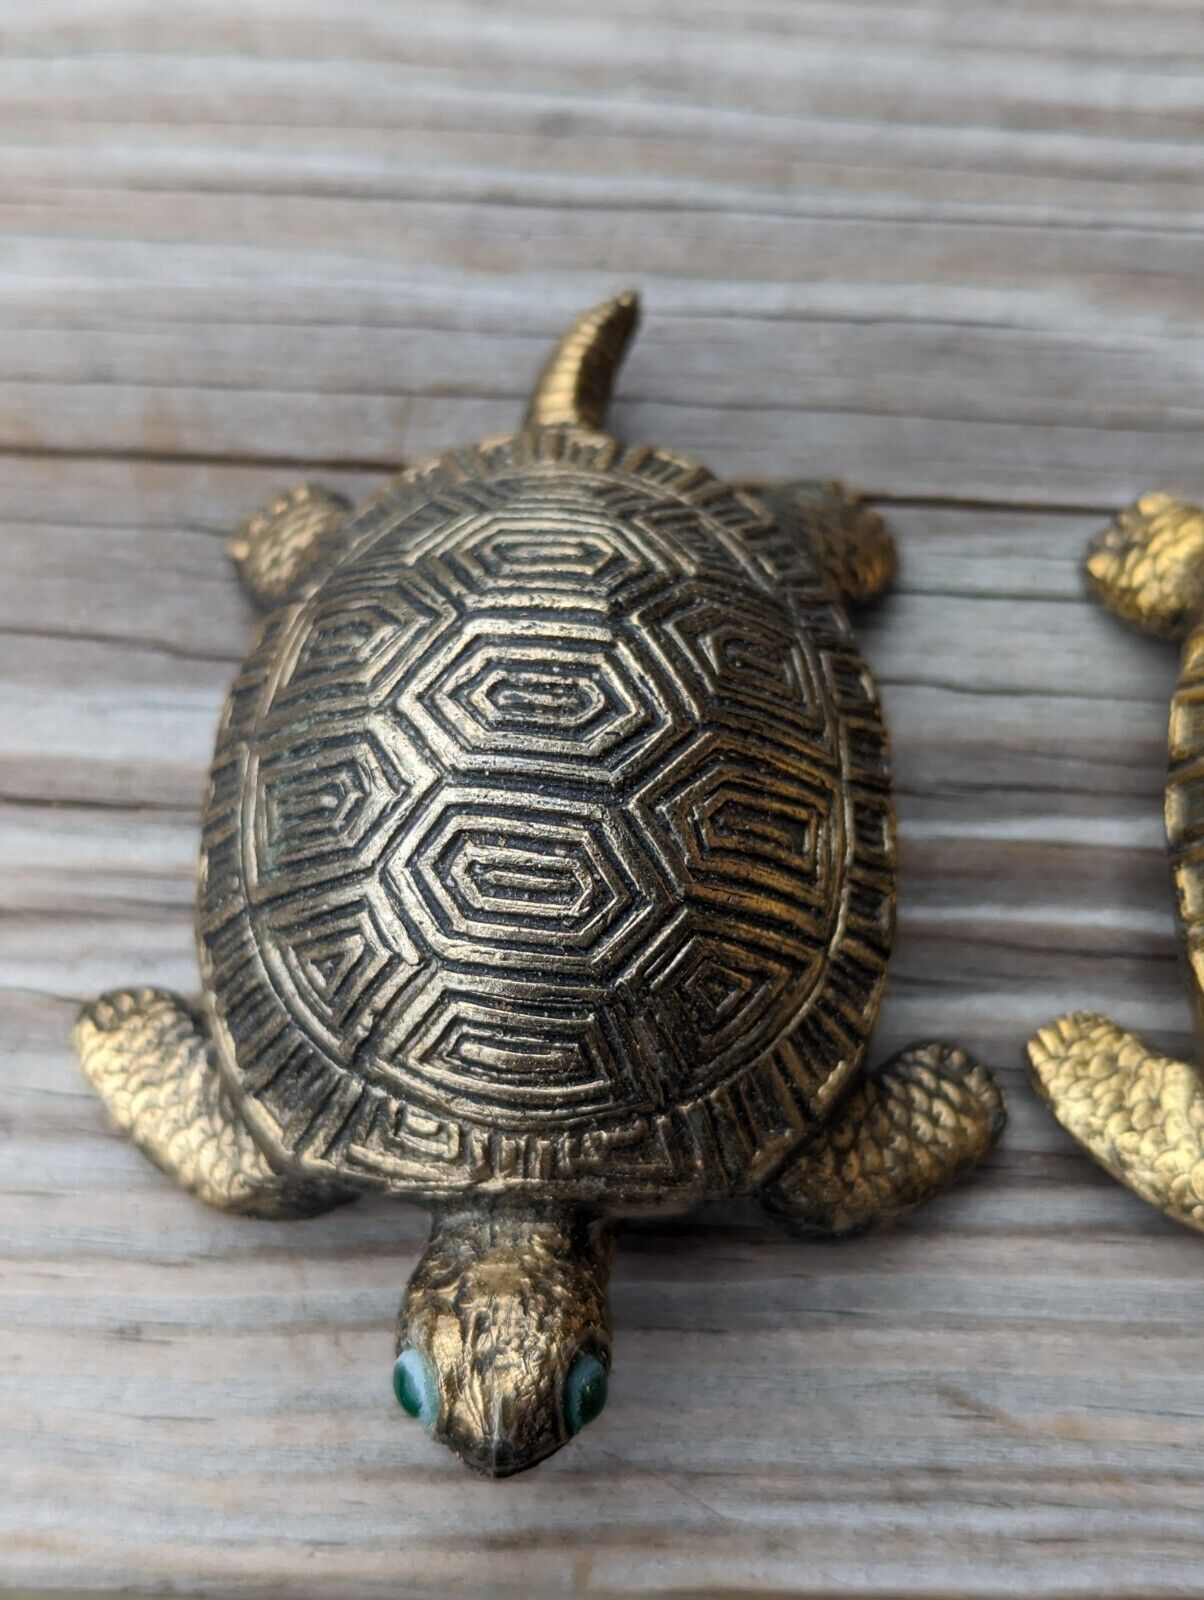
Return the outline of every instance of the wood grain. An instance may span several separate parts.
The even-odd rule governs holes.
[[[1195,1],[775,0],[175,0],[0,0],[0,1484],[0,1589],[307,1597],[434,1596],[1166,1596],[1204,1593],[1204,1283],[1200,1241],[1157,1218],[1078,1156],[1023,1084],[1019,1047],[1032,1026],[1070,1003],[1104,1008],[1172,1048],[1188,1045],[1158,810],[1172,653],[1124,633],[1082,597],[1075,561],[1106,509],[1151,485],[1204,494],[1203,13]],[[222,550],[232,524],[294,475],[360,492],[397,460],[512,425],[545,345],[574,311],[625,281],[644,289],[648,324],[625,373],[615,425],[741,475],[840,474],[874,492],[895,520],[905,557],[900,589],[862,624],[895,737],[904,869],[900,940],[875,1054],[930,1035],[953,1037],[996,1065],[1011,1095],[1011,1127],[986,1172],[893,1234],[834,1249],[788,1243],[748,1209],[631,1233],[615,1279],[618,1363],[608,1412],[577,1445],[526,1479],[479,1484],[399,1417],[387,1394],[390,1324],[424,1227],[417,1212],[371,1204],[290,1226],[223,1220],[174,1191],[106,1127],[66,1048],[76,1001],[110,983],[195,984],[190,920],[199,795],[221,698],[251,625]]]

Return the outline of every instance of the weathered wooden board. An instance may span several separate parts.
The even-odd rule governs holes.
[[[1075,560],[1107,508],[1156,482],[1204,493],[1203,12],[1195,1],[757,0],[294,0],[0,0],[0,1529],[0,1589],[315,1597],[474,1595],[1154,1596],[1204,1593],[1204,1244],[1155,1217],[1080,1159],[1027,1091],[1019,1051],[1031,1026],[1070,1003],[1098,1006],[1180,1049],[1188,1044],[1158,812],[1171,653],[1120,631],[1081,596]],[[895,734],[904,870],[900,939],[877,1051],[932,1034],[957,1038],[996,1065],[1011,1095],[1011,1128],[987,1171],[892,1234],[836,1249],[790,1244],[747,1209],[631,1233],[614,1284],[619,1361],[608,1412],[575,1447],[523,1480],[479,1484],[399,1417],[387,1394],[391,1319],[424,1228],[419,1214],[374,1203],[292,1226],[226,1221],[177,1194],[107,1129],[66,1048],[78,999],[131,979],[192,986],[191,905],[198,799],[219,704],[251,622],[222,553],[228,528],[283,480],[313,474],[358,492],[397,459],[510,426],[545,344],[576,309],[626,280],[645,289],[648,327],[626,370],[616,428],[696,453],[732,474],[841,473],[882,497],[905,549],[900,589],[862,625]]]

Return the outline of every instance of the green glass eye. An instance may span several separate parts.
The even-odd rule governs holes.
[[[438,1411],[438,1391],[434,1375],[429,1363],[414,1346],[406,1346],[397,1357],[393,1369],[393,1388],[398,1404],[406,1414],[418,1420],[428,1428],[433,1425]]]
[[[608,1376],[606,1368],[595,1355],[584,1353],[577,1357],[568,1375],[565,1393],[565,1417],[570,1433],[575,1434],[595,1419],[605,1407],[608,1390]]]

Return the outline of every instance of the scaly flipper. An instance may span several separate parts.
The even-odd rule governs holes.
[[[1113,1176],[1175,1220],[1204,1232],[1204,1088],[1194,1067],[1152,1051],[1137,1037],[1097,1014],[1075,1013],[1041,1029],[1028,1046],[1034,1082],[1061,1125]]]
[[[1084,567],[1097,598],[1120,617],[1159,637],[1187,637],[1169,719],[1169,761],[1165,805],[1167,840],[1198,1025],[1204,1018],[1204,512],[1161,492],[1144,495],[1093,542]],[[1061,1124],[1110,1173],[1173,1219],[1204,1230],[1204,1086],[1196,1066],[1162,1056],[1103,1016],[1077,1012],[1054,1021],[1032,1037],[1027,1048],[1036,1086]]]
[[[840,1236],[859,1233],[894,1219],[941,1190],[990,1150],[1006,1122],[1001,1094],[989,1073],[961,1050],[934,1043],[904,1050],[854,1090],[834,1117],[760,1195],[766,1207],[796,1230],[811,1235]]]
[[[897,546],[882,516],[838,482],[816,482],[799,480],[756,489],[757,497],[769,507],[781,525],[791,529],[809,545],[829,585],[843,603],[863,604],[877,597],[891,584],[898,570]]]
[[[1143,495],[1134,505],[1126,509],[1090,544],[1084,570],[1098,600],[1117,615],[1150,633],[1167,638],[1183,637],[1204,612],[1204,512],[1160,490]]]
[[[315,561],[342,528],[351,510],[351,503],[344,497],[313,484],[302,484],[285,492],[244,522],[228,548],[248,595],[263,609],[269,609],[292,597]]]
[[[84,1072],[117,1126],[178,1185],[218,1209],[261,1217],[294,1217],[316,1214],[352,1197],[350,1193],[320,1188],[277,1173],[268,1163],[234,1109],[214,1057],[214,1046],[200,1017],[180,997],[164,991],[146,988],[109,992],[84,1007],[75,1030],[75,1044]]]

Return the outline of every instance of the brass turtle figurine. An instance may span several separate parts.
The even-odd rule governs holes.
[[[894,547],[880,519],[834,485],[792,484],[763,494],[728,486],[675,453],[621,444],[602,429],[614,376],[638,320],[634,294],[592,310],[564,337],[539,378],[523,429],[403,473],[357,511],[321,489],[294,490],[247,524],[233,546],[242,581],[267,614],[225,705],[204,810],[198,916],[202,1001],[144,988],[108,994],[85,1008],[75,1035],[84,1070],[118,1125],[178,1183],[212,1205],[257,1216],[304,1216],[373,1190],[429,1206],[433,1228],[399,1312],[394,1383],[399,1403],[478,1471],[501,1477],[541,1462],[602,1409],[612,1355],[607,1285],[615,1220],[744,1191],[803,1233],[848,1234],[895,1216],[935,1192],[991,1146],[1004,1116],[989,1073],[949,1046],[908,1049],[871,1080],[861,1075],[892,943],[896,859],[887,747],[875,686],[852,638],[841,602],[873,595],[894,573]]]
[[[1165,819],[1172,877],[1197,1029],[1204,1029],[1204,510],[1160,491],[1145,494],[1090,544],[1085,564],[1086,576],[1097,599],[1120,618],[1159,638],[1184,639],[1179,677],[1170,707]],[[1028,1050],[1034,1084],[1060,1124],[1113,1176],[1174,1220],[1204,1232],[1204,1082],[1198,1065],[1169,1058],[1101,1014],[1080,1011],[1055,1020],[1032,1036]]]

